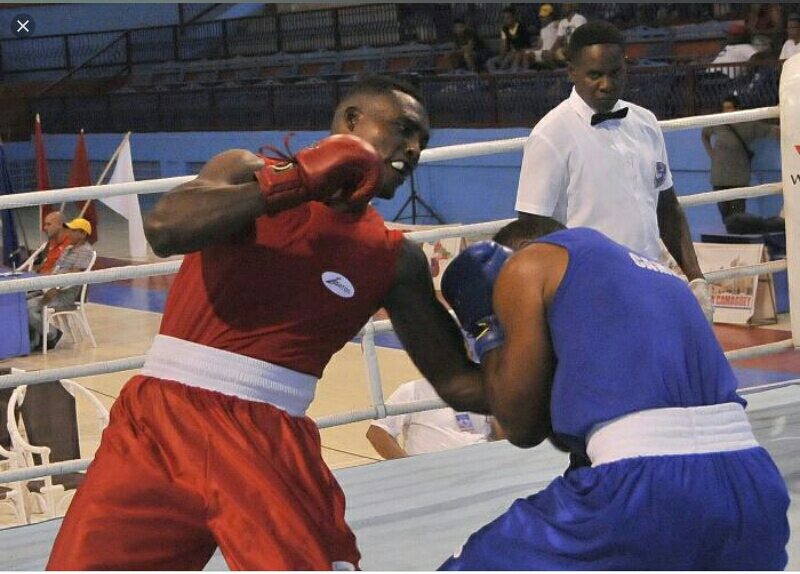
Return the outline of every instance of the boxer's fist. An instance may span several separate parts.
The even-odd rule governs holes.
[[[483,241],[469,246],[452,261],[443,274],[441,284],[443,295],[454,311],[462,326],[475,339],[475,352],[480,358],[486,352],[501,345],[503,341],[503,332],[494,314],[492,302],[494,284],[502,267],[513,252],[509,249],[492,241]]]
[[[698,278],[689,282],[689,286],[701,307],[709,323],[713,325],[713,313],[714,311],[707,281],[702,278]]]
[[[301,150],[289,161],[274,164],[269,161],[256,175],[266,204],[266,212],[271,215],[307,201],[325,201],[341,189],[343,198],[350,203],[364,205],[379,191],[383,176],[383,161],[371,144],[354,135],[332,135],[309,147]]]

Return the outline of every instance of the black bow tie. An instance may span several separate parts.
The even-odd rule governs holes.
[[[628,108],[626,107],[613,112],[597,113],[593,114],[591,118],[591,126],[594,126],[607,120],[612,119],[621,119],[626,117],[628,112]]]

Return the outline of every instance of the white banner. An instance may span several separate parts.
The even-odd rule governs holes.
[[[147,242],[144,234],[142,216],[137,194],[131,194],[122,196],[109,197],[100,199],[103,203],[128,220],[129,243],[130,255],[134,258],[147,258]],[[126,139],[119,153],[114,170],[107,184],[135,182],[129,139]]]
[[[740,277],[727,279],[709,284],[714,312],[714,323],[747,324],[757,321],[772,320],[776,318],[774,290],[770,275]],[[749,244],[694,243],[695,249],[700,267],[704,274],[708,272],[758,264],[768,259],[765,246],[761,243]]]
[[[433,242],[424,242],[420,245],[428,259],[430,269],[435,289],[440,290],[441,277],[447,267],[466,245],[466,241],[464,237],[441,238]],[[398,229],[404,232],[411,232],[432,229],[437,229],[460,226],[462,224],[430,225],[421,225],[405,224],[390,222],[386,222],[386,226],[392,229]]]

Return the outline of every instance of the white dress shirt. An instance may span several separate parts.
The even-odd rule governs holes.
[[[599,230],[618,242],[650,258],[659,259],[661,252],[656,210],[659,193],[673,186],[663,134],[654,115],[647,109],[622,100],[615,104],[614,111],[627,106],[629,114],[623,119],[608,120],[595,126],[589,124],[594,112],[573,89],[570,97],[548,113],[533,129],[525,144],[515,209],[520,212],[551,216],[569,227],[585,226]]]

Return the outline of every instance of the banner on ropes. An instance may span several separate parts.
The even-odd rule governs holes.
[[[440,290],[441,277],[447,267],[450,263],[466,246],[466,240],[462,237],[442,238],[432,242],[423,242],[421,246],[428,260],[429,266],[435,289]],[[434,225],[424,225],[402,224],[386,222],[387,227],[400,230],[404,232],[410,232],[458,226],[462,224]]]
[[[775,291],[771,273],[766,275],[731,278],[709,284],[714,313],[714,323],[740,324],[740,325],[777,322]],[[753,265],[770,260],[765,244],[739,244],[695,243],[695,249],[700,267],[705,275],[710,272]]]

